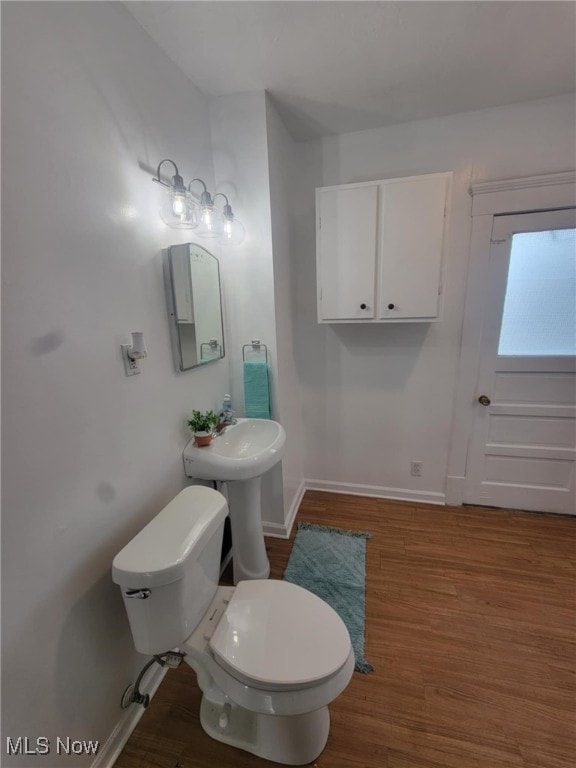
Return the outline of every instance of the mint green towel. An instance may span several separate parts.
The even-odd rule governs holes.
[[[245,416],[251,418],[255,418],[270,419],[269,383],[268,378],[268,366],[266,362],[262,361],[244,361],[244,382]]]

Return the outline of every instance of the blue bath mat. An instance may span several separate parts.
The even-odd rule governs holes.
[[[374,668],[364,658],[365,594],[365,567],[366,539],[371,538],[371,534],[366,532],[346,531],[336,528],[307,523],[299,523],[293,547],[283,579],[307,589],[326,601],[340,616],[348,628],[356,659],[355,670],[366,673]]]

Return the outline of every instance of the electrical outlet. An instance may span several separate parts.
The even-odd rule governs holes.
[[[121,348],[125,371],[126,376],[132,376],[138,374],[141,372],[139,363],[139,359],[134,360],[128,355],[128,351],[132,346],[128,344],[122,344]]]
[[[410,475],[418,477],[422,476],[422,462],[418,461],[412,461],[410,467]]]

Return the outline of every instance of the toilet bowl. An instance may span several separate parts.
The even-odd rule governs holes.
[[[159,654],[177,647],[196,673],[202,696],[200,719],[204,731],[211,737],[264,758],[287,765],[301,765],[312,762],[325,747],[330,727],[328,704],[346,688],[354,670],[354,656],[348,631],[337,613],[321,599],[301,587],[283,581],[267,580],[242,581],[235,587],[218,587],[219,561],[223,524],[227,511],[225,497],[212,489],[191,485],[170,502],[113,560],[113,579],[121,588],[136,648],[142,653]]]

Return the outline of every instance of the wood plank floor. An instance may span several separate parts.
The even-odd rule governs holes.
[[[320,768],[574,768],[576,764],[576,649],[575,636],[576,518],[473,508],[449,508],[307,491],[297,519],[373,532],[367,546],[367,609],[365,657],[376,667],[370,675],[355,674],[347,690],[331,705],[331,732],[327,747],[315,764]],[[185,664],[168,674],[116,763],[116,768],[261,768],[276,765],[219,743],[204,735],[198,719],[200,696],[194,674]],[[293,541],[267,539],[273,579],[282,577]]]

